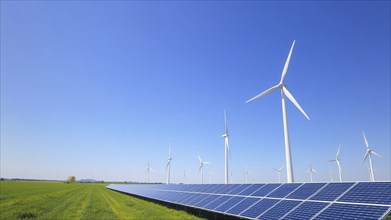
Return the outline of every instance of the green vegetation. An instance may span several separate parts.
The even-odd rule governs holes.
[[[166,207],[162,206],[113,191],[109,190],[104,187],[108,184],[86,183],[79,183],[69,184],[57,182],[36,182],[0,181],[0,219],[100,219],[196,219],[200,219],[181,211],[173,210]]]

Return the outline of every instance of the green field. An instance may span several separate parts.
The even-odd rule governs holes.
[[[8,181],[0,181],[0,219],[100,219],[196,219],[200,219],[185,212],[173,210],[166,207],[162,206],[113,191],[109,190],[104,187],[108,184],[86,183],[77,183],[69,184],[58,182],[30,182]]]

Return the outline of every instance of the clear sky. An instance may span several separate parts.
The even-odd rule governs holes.
[[[362,164],[365,148],[362,132],[366,133],[369,143],[383,158],[373,157],[377,180],[391,180],[390,116],[390,1],[277,1],[170,1],[166,2],[154,1],[80,1],[1,1],[1,177],[14,178],[66,179],[70,174],[80,178],[94,178],[99,180],[146,181],[147,161],[156,172],[151,172],[151,181],[165,181],[168,146],[172,143],[172,182],[182,182],[185,169],[188,183],[199,183],[197,154],[213,164],[205,165],[205,173],[213,172],[212,183],[222,183],[224,171],[223,113],[226,109],[230,136],[232,181],[236,183],[244,182],[244,170],[247,163],[251,182],[278,182],[277,174],[273,169],[285,165],[285,158],[280,93],[275,92],[246,105],[245,101],[279,82],[282,70],[292,42],[296,41],[286,79],[289,89],[310,117],[310,122],[288,101],[287,106],[295,181],[310,181],[306,172],[310,163],[317,172],[314,181],[329,181],[331,171],[335,181],[337,177],[337,165],[326,161],[334,158],[339,144],[341,144],[341,161],[344,179],[348,181],[369,181],[368,169]],[[286,180],[285,168],[281,179]],[[210,180],[205,174],[205,182]]]

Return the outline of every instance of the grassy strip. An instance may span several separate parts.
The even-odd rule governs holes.
[[[71,184],[47,182],[24,182],[0,181],[0,219],[200,219],[181,211],[172,210],[166,207],[132,197],[106,189],[104,184],[81,184],[77,183]]]

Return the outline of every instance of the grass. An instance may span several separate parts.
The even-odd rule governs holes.
[[[84,219],[166,219],[200,219],[185,212],[175,210],[123,194],[109,190],[104,187],[108,184],[86,183],[77,183],[69,184],[57,182],[30,182],[8,181],[0,181],[0,219]]]

